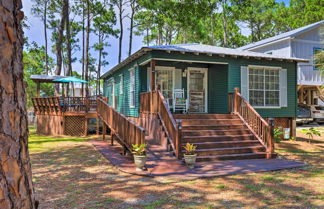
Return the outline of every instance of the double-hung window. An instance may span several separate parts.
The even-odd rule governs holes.
[[[241,66],[241,93],[242,97],[246,100],[253,106],[257,108],[275,108],[288,107],[288,96],[291,100],[292,95],[288,95],[287,89],[288,79],[287,74],[287,70],[280,67],[251,65],[247,66]]]
[[[248,67],[248,77],[249,85],[248,83],[249,90],[248,88],[249,100],[250,104],[257,107],[280,107],[280,69],[263,67],[264,68],[258,68]]]
[[[132,69],[128,72],[130,72],[130,107],[133,108],[135,107],[135,73],[134,69]]]

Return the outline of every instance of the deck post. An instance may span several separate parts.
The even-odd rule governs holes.
[[[292,137],[296,137],[296,118],[292,118],[291,121],[291,135]]]
[[[36,85],[37,91],[36,95],[38,96],[36,97],[40,97],[40,82],[37,82]]]
[[[298,91],[298,98],[299,102],[298,100],[299,103],[303,103],[304,98],[303,91],[304,93],[304,88],[302,85]]]
[[[239,91],[239,88],[234,88],[234,92],[233,103],[233,107],[234,113],[237,113],[238,111],[238,103],[239,99],[238,95]]]
[[[89,122],[87,117],[85,115],[85,125],[84,136],[87,136],[88,134],[88,124]]]
[[[155,79],[155,65],[156,63],[154,59],[151,59],[150,65],[151,69],[151,81],[150,85],[151,87],[151,91],[155,91],[156,90],[155,87],[156,89],[155,82],[156,84]]]
[[[177,123],[177,129],[176,144],[176,154],[178,159],[181,159],[182,157],[182,151],[181,153],[182,147],[181,149],[182,141],[182,122],[180,119]]]
[[[153,106],[154,106],[154,93],[156,89],[155,88],[155,64],[156,64],[154,59],[151,59],[150,65],[151,69],[151,79],[150,84],[151,92],[150,107],[150,111],[151,113],[155,112],[155,110]]]
[[[96,122],[96,134],[98,137],[99,133],[99,117],[97,113]]]
[[[103,128],[102,132],[103,140],[105,140],[106,131],[106,127],[107,127],[104,121],[103,123]]]
[[[274,119],[272,118],[270,118],[268,119],[269,123],[267,135],[267,150],[266,150],[267,152],[266,157],[267,159],[271,159],[274,152],[274,141],[273,137],[274,131]]]

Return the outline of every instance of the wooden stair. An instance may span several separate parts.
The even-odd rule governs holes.
[[[257,139],[238,116],[231,114],[174,114],[174,119],[182,121],[182,146],[183,146],[188,142],[197,146],[197,161],[227,160],[242,159],[251,159],[266,158],[266,149]],[[182,148],[180,152],[184,153],[186,151]]]

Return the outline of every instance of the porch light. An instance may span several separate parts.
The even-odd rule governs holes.
[[[187,73],[187,69],[186,68],[182,74],[182,77],[186,77]]]

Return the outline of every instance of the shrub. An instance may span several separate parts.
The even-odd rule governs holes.
[[[283,136],[283,131],[279,128],[274,128],[274,139],[276,143],[280,143],[281,139],[282,134]]]

